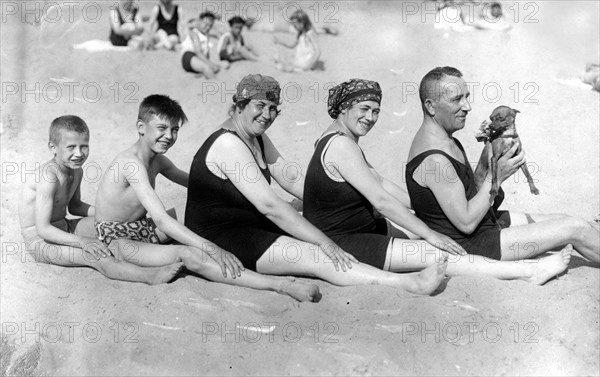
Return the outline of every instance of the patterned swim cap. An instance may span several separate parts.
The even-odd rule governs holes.
[[[279,83],[272,77],[259,74],[251,74],[244,77],[237,86],[236,93],[233,97],[234,102],[245,99],[267,100],[280,104],[280,93],[281,89]]]
[[[335,120],[342,110],[350,107],[356,103],[367,101],[374,101],[380,104],[382,97],[382,92],[379,84],[374,81],[359,79],[351,79],[329,89],[328,104],[328,114]]]

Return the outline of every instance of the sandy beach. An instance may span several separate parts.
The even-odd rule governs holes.
[[[36,263],[24,254],[18,219],[18,199],[24,177],[39,163],[52,158],[47,146],[50,121],[63,114],[76,114],[86,121],[91,130],[90,156],[84,168],[82,199],[93,204],[100,176],[116,153],[137,140],[135,125],[139,103],[148,94],[163,93],[179,101],[190,120],[167,156],[186,171],[200,145],[226,117],[236,83],[249,72],[271,75],[283,85],[281,114],[267,133],[285,156],[306,169],[316,140],[331,121],[326,110],[327,89],[336,83],[355,77],[379,81],[383,90],[382,110],[376,127],[360,142],[368,161],[382,174],[404,187],[404,170],[410,144],[422,120],[418,91],[419,79],[433,67],[447,65],[460,68],[471,90],[472,106],[465,129],[457,133],[474,165],[483,146],[473,138],[480,124],[501,103],[520,110],[517,125],[540,196],[532,196],[522,173],[502,184],[506,194],[502,209],[533,213],[561,213],[592,219],[600,213],[600,94],[587,87],[567,84],[584,70],[586,62],[599,62],[600,3],[593,1],[503,1],[503,9],[513,28],[506,32],[487,30],[460,32],[435,28],[435,7],[429,2],[364,1],[267,3],[178,1],[188,19],[209,8],[228,19],[238,10],[245,17],[260,14],[261,22],[281,22],[283,12],[292,13],[298,3],[318,25],[335,25],[340,35],[319,35],[323,69],[300,74],[280,73],[268,58],[278,51],[272,41],[274,33],[244,30],[245,39],[265,58],[263,62],[239,62],[212,81],[182,71],[179,53],[164,51],[85,51],[72,46],[93,39],[107,40],[109,2],[19,2],[2,1],[0,76],[2,83],[0,154],[2,163],[0,230],[2,261],[0,265],[1,374],[29,376],[74,375],[533,375],[600,375],[600,270],[577,254],[572,257],[568,272],[540,287],[521,281],[501,281],[486,277],[452,277],[431,297],[416,296],[384,286],[338,287],[316,279],[324,298],[318,303],[299,303],[286,296],[210,282],[184,272],[173,283],[156,286],[114,281],[89,268],[64,268]],[[159,177],[156,190],[167,208],[184,204],[187,190]],[[141,13],[148,16],[155,1],[141,1]],[[292,41],[293,33],[275,34]],[[292,199],[277,186],[275,190],[287,199]],[[212,39],[214,61],[217,41]]]

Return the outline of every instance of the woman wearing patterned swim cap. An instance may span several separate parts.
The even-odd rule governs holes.
[[[304,179],[300,169],[285,169],[290,166],[264,132],[274,123],[279,113],[280,91],[279,83],[270,76],[248,75],[238,84],[228,119],[212,134],[195,155],[190,172],[185,221],[187,227],[235,255],[246,268],[262,273],[277,275],[305,275],[317,277],[334,284],[343,286],[369,284],[380,284],[389,285],[418,294],[431,294],[442,280],[445,265],[433,266],[427,273],[403,275],[389,273],[361,263],[341,249],[328,237],[309,222],[274,192],[270,185],[272,178],[286,191],[299,199],[303,198]]]
[[[362,262],[387,271],[399,272],[420,270],[447,258],[448,254],[465,255],[464,249],[451,238],[432,230],[409,210],[411,204],[407,192],[375,171],[358,144],[359,138],[366,135],[375,125],[379,116],[382,92],[378,82],[359,79],[351,79],[329,90],[328,113],[334,120],[316,143],[315,151],[307,169],[304,192],[304,216],[341,247]],[[527,279],[531,277],[530,265],[511,262],[500,262],[490,263],[479,255],[471,255],[467,258],[456,257],[449,261],[447,271],[449,275],[484,274],[501,279]]]

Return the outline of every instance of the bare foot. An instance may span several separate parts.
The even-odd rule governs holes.
[[[409,292],[422,295],[430,295],[436,290],[443,280],[444,278],[448,262],[447,256],[433,265],[429,266],[423,270],[410,276],[411,282],[402,288]]]
[[[567,269],[573,249],[572,245],[569,244],[558,253],[542,258],[538,259],[534,266],[532,266],[532,273],[531,277],[523,279],[536,285],[542,285]]]
[[[317,285],[313,284],[306,284],[300,283],[295,281],[295,278],[291,277],[284,277],[281,285],[277,293],[285,294],[301,302],[319,302],[322,296]]]
[[[180,271],[183,267],[184,263],[180,262],[169,265],[160,267],[148,267],[147,269],[151,271],[149,273],[151,276],[148,282],[149,285],[156,285],[170,282]]]

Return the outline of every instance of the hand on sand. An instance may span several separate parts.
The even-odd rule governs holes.
[[[329,244],[319,245],[320,249],[331,259],[334,264],[336,271],[339,271],[339,264],[341,264],[342,270],[346,273],[346,267],[352,269],[351,262],[359,263],[358,262],[355,257],[341,249],[340,247],[333,243],[327,243]]]
[[[93,238],[89,238],[85,237],[82,245],[82,249],[86,252],[94,257],[94,259],[98,260],[101,258],[105,258],[112,255],[110,251],[100,240]]]
[[[230,272],[233,279],[237,277],[241,276],[241,271],[245,270],[245,268],[241,262],[236,256],[231,253],[224,250],[212,253],[209,253],[209,256],[218,263],[221,268],[224,277],[227,278],[227,269]]]
[[[430,232],[432,233],[423,238],[430,244],[453,255],[465,255],[467,254],[463,247],[451,238],[438,232],[432,231]]]

